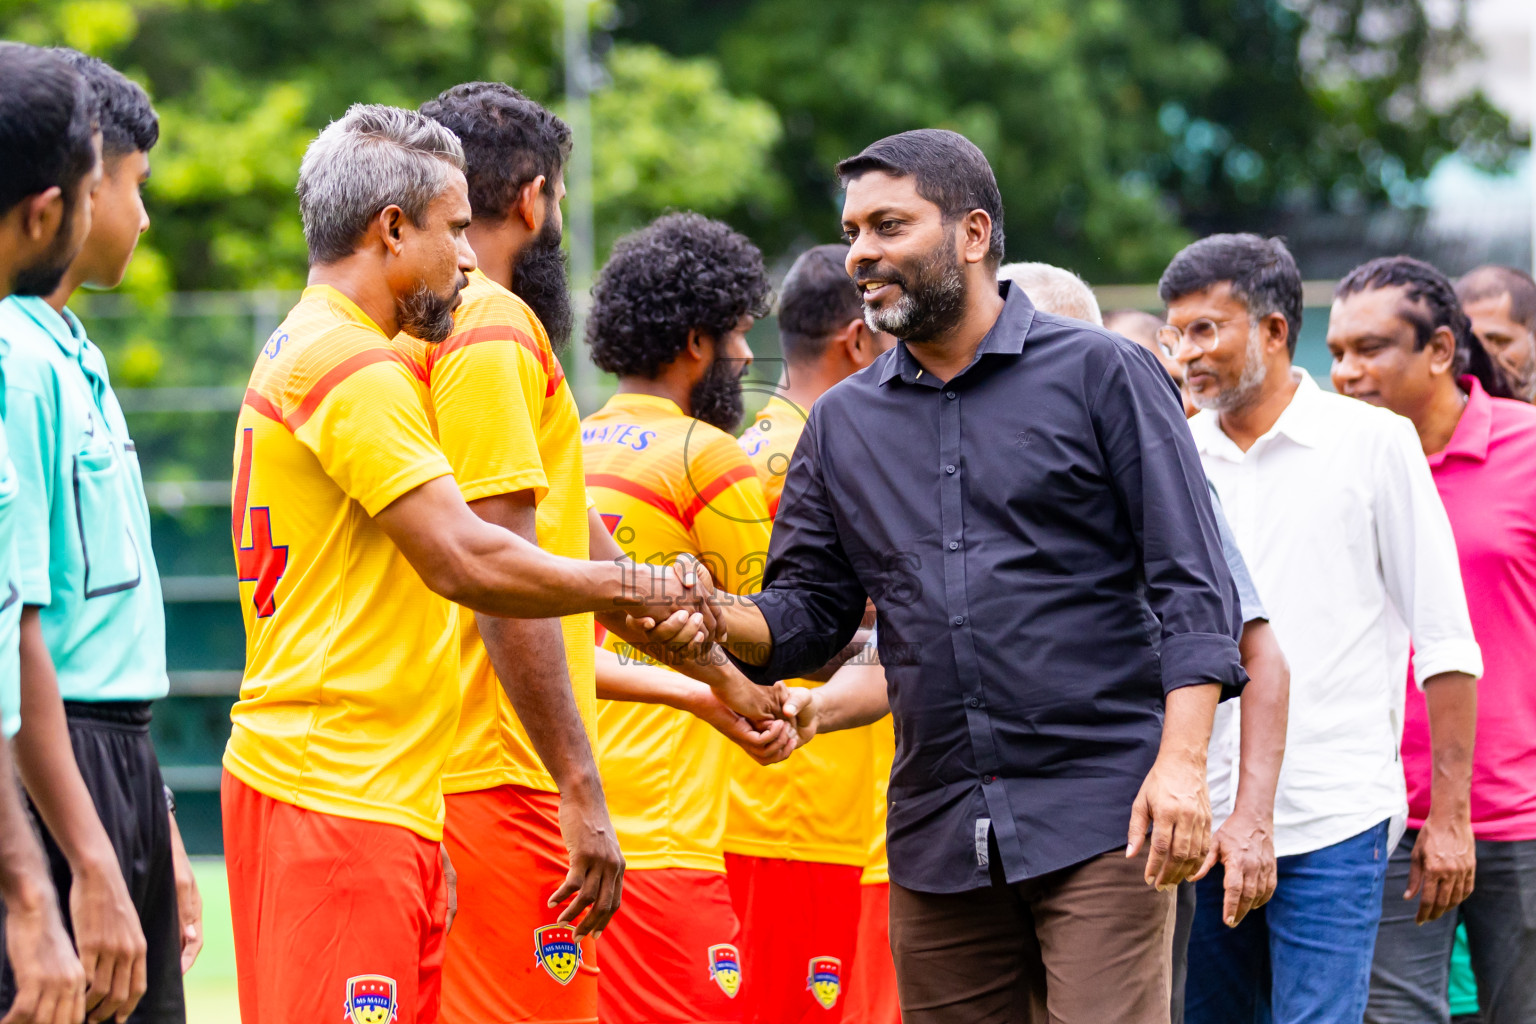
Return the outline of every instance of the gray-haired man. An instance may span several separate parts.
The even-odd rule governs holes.
[[[247,668],[226,754],[222,798],[242,1013],[245,1024],[330,1020],[341,1002],[354,1019],[412,1022],[437,1018],[443,940],[453,912],[452,870],[442,852],[442,775],[459,713],[458,640],[450,599],[487,615],[545,618],[625,605],[662,619],[687,603],[671,568],[560,559],[470,511],[435,440],[425,404],[428,347],[448,337],[460,288],[476,260],[463,235],[471,219],[461,144],[451,131],[413,111],[357,105],[313,142],[301,166],[298,191],[311,258],[310,287],[258,356],[236,432],[233,530],[247,637]]]

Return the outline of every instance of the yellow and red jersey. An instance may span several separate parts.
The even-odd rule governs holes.
[[[671,563],[679,553],[691,553],[707,561],[719,586],[733,593],[751,593],[759,589],[769,536],[767,510],[757,475],[733,437],[685,414],[670,399],[621,393],[582,423],[587,487],[619,547],[640,562]],[[599,700],[599,760],[610,811],[629,866],[636,869],[687,868],[724,872],[723,849],[730,774],[730,743],[709,725],[685,712],[658,705]],[[643,657],[611,635],[603,643],[622,657]]]
[[[865,727],[873,736],[871,787],[873,795],[868,851],[861,884],[885,884],[890,883],[886,844],[887,797],[895,750],[894,722],[891,716]]]
[[[731,795],[725,849],[733,854],[821,863],[863,866],[868,855],[872,743],[869,727],[822,735],[783,762],[763,768],[741,751],[733,751]],[[739,442],[762,481],[770,508],[776,513],[788,465],[805,425],[806,411],[776,396],[770,398]],[[792,686],[817,687],[819,683],[801,679],[786,681]]]
[[[466,501],[525,490],[533,490],[537,503],[536,529],[539,547],[555,555],[584,560],[590,553],[579,412],[542,324],[522,299],[476,270],[463,291],[452,334],[437,346],[413,341],[425,367],[439,441]],[[446,793],[472,792],[511,784],[554,793],[556,786],[537,755],[489,661],[471,610],[457,607],[462,706],[458,730],[442,781]],[[593,646],[594,616],[582,613],[561,618],[566,660],[579,712],[594,747],[597,712]]]
[[[452,471],[434,437],[428,410],[425,373],[408,348],[390,339],[352,302],[331,287],[310,287],[258,356],[237,422],[232,526],[246,636],[246,668],[223,765],[239,780],[268,797],[314,811],[405,827],[430,840],[441,840],[443,816],[441,773],[452,743],[459,710],[458,659],[452,604],[433,593],[373,518],[403,494]]]

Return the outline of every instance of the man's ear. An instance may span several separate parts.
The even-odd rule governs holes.
[[[538,175],[519,189],[511,214],[523,223],[524,227],[531,233],[537,233],[542,227],[540,220],[545,205],[541,200],[547,176]]]
[[[63,190],[58,186],[52,186],[47,189],[30,197],[23,205],[23,220],[21,226],[26,237],[33,242],[41,243],[51,238],[63,227],[64,211]],[[89,203],[91,196],[83,193],[78,200]]]
[[[1276,312],[1268,314],[1261,320],[1261,329],[1264,334],[1264,346],[1267,351],[1276,352],[1288,346],[1290,325],[1284,314]]]
[[[968,263],[979,263],[986,259],[989,253],[992,224],[989,214],[980,209],[972,209],[960,220],[961,258]]]
[[[1454,334],[1448,326],[1440,326],[1433,334],[1425,346],[1428,350],[1432,372],[1441,373],[1451,370],[1455,363],[1456,343]]]
[[[374,220],[374,232],[390,255],[395,256],[401,255],[404,245],[403,237],[407,216],[399,205],[390,205],[381,210]]]
[[[701,362],[707,358],[713,347],[713,340],[704,332],[697,328],[690,328],[684,348],[681,354]]]
[[[838,347],[849,363],[856,367],[861,368],[872,361],[874,352],[873,341],[862,319],[856,319],[848,322],[834,333],[829,340],[829,345]]]

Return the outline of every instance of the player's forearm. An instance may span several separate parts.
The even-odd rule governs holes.
[[[22,780],[41,818],[73,869],[80,874],[104,869],[117,859],[76,763],[55,672],[42,632],[38,608],[27,607],[20,622],[22,725],[14,741],[14,756]]]
[[[1470,791],[1477,711],[1476,680],[1472,676],[1457,672],[1446,672],[1427,679],[1424,688],[1431,741],[1432,776],[1431,781],[1431,816],[1448,816],[1461,819],[1470,818]]]
[[[600,648],[595,651],[597,694],[602,699],[662,705],[690,712],[702,694],[709,691],[701,683],[659,667],[621,658],[611,651]]]
[[[1263,821],[1272,821],[1276,790],[1284,753],[1288,718],[1289,688],[1289,668],[1268,622],[1254,621],[1246,625],[1240,643],[1243,665],[1250,678],[1242,693],[1240,723],[1240,773],[1233,813],[1254,816]]]
[[[726,645],[732,655],[749,665],[760,666],[766,664],[772,651],[773,639],[766,620],[755,602],[735,595],[721,594],[720,599],[727,639]]]
[[[479,613],[514,618],[558,617],[631,605],[650,588],[651,576],[634,571],[636,567],[557,557],[507,531],[487,525],[485,533],[468,546],[461,564],[462,573],[451,599]]]
[[[35,911],[56,898],[41,849],[22,806],[18,790],[11,782],[15,771],[10,743],[0,738],[0,896],[12,912]]]
[[[558,619],[513,619],[476,615],[477,626],[495,672],[535,750],[562,795],[575,798],[585,794],[601,798],[601,784],[590,742],[575,700],[565,657],[563,633]]]
[[[817,707],[816,720],[818,733],[838,731],[859,727],[876,722],[890,713],[887,685],[883,669],[877,665],[856,664],[843,666],[829,682],[813,691]]]
[[[1216,707],[1221,693],[1221,686],[1213,683],[1179,687],[1166,694],[1164,720],[1158,758],[1177,758],[1199,767],[1203,778]]]

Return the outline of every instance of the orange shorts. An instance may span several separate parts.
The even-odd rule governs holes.
[[[339,1024],[432,1024],[438,1019],[447,894],[438,845],[401,827],[313,812],[267,797],[225,772],[220,789],[242,1024],[289,1024],[335,1021]]]
[[[458,878],[459,910],[447,941],[441,1015],[443,1024],[482,1024],[512,1021],[545,1024],[595,1024],[598,1018],[598,980],[591,940],[583,942],[577,956],[569,927],[554,925],[560,911],[545,905],[568,873],[568,856],[559,827],[559,795],[518,786],[502,786],[485,791],[446,795],[445,841]]]
[[[889,883],[861,885],[861,905],[856,950],[848,982],[847,1003],[842,1024],[900,1024],[901,1019],[893,957],[889,942]]]
[[[743,975],[742,962],[736,946],[738,926],[724,873],[692,869],[652,869],[625,872],[622,906],[601,938],[602,971],[599,982],[600,1018],[604,1024],[740,1024],[743,1018],[736,998]]]
[[[853,960],[858,927],[860,867],[725,854],[733,905],[741,922],[741,955],[749,970],[744,979],[742,995],[745,1024],[835,1024],[843,1018],[843,994],[847,967]]]

